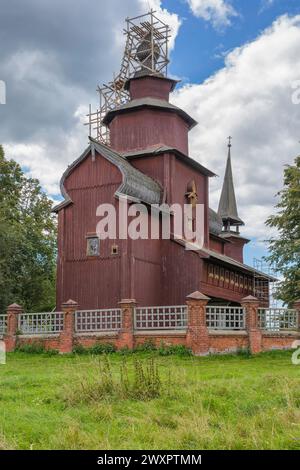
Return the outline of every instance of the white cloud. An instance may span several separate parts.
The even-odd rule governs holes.
[[[300,32],[300,16],[293,17],[283,16],[276,21],[254,41],[230,52],[225,58],[225,67],[200,85],[194,84],[185,86],[174,94],[172,101],[190,113],[200,124],[190,133],[190,154],[218,174],[221,178],[211,179],[211,207],[217,208],[227,155],[226,140],[228,135],[234,136],[232,152],[233,168],[237,198],[241,217],[246,223],[243,233],[247,236],[265,238],[268,233],[264,224],[267,217],[273,212],[276,201],[275,194],[282,188],[284,164],[291,163],[299,151],[300,107],[292,103],[292,83],[300,77],[300,58],[299,54]]]
[[[231,18],[238,15],[236,11],[233,7],[228,0],[187,0],[188,3],[194,15],[207,21],[212,22],[213,26],[217,28],[229,26],[231,23]]]
[[[170,25],[172,31],[170,49],[174,46],[175,41],[180,25],[179,17],[161,6],[161,0],[103,0],[99,6],[99,0],[90,0],[90,9],[86,11],[85,0],[78,0],[74,9],[72,0],[65,0],[62,5],[60,0],[44,0],[43,5],[37,0],[28,0],[24,6],[13,7],[8,4],[4,7],[0,17],[0,27],[6,47],[0,50],[1,78],[5,78],[8,85],[8,102],[1,110],[0,142],[4,147],[8,158],[13,158],[21,164],[29,175],[39,179],[44,189],[52,196],[59,195],[59,180],[65,168],[81,154],[87,144],[88,129],[83,126],[89,102],[98,107],[98,98],[95,90],[97,85],[109,80],[118,69],[125,44],[123,30],[125,18],[146,13],[153,7],[161,19]],[[20,14],[23,19],[20,25],[24,28],[16,32],[14,26]],[[81,20],[84,11],[85,22]],[[34,22],[35,28],[30,28]]]
[[[269,8],[274,5],[275,0],[261,0],[261,11],[265,10]]]
[[[56,142],[46,142],[42,139],[36,139],[34,142],[25,144],[20,143],[8,142],[3,146],[7,157],[16,160],[24,169],[28,176],[38,179],[46,193],[54,199],[60,199],[60,194],[59,181],[68,164],[72,163],[82,152],[88,144],[88,140],[86,136],[86,131],[83,126],[82,120],[83,110],[80,106],[76,114],[77,124],[67,135],[58,135]]]

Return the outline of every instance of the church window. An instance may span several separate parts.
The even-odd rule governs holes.
[[[111,250],[111,255],[117,255],[119,251],[118,245],[112,245]]]

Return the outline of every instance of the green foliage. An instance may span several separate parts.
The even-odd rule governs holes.
[[[0,313],[5,312],[7,306],[13,302],[19,303],[28,311],[35,311],[52,310],[55,304],[56,224],[54,215],[51,213],[52,203],[42,191],[39,182],[35,179],[26,177],[21,168],[15,161],[5,159],[4,152],[0,145]]]
[[[89,349],[88,348],[84,348],[81,344],[75,344],[77,345],[73,346],[72,352],[75,354],[80,355],[88,354],[89,353]]]
[[[136,345],[135,352],[149,352],[154,351],[157,349],[153,340],[149,339],[143,343],[137,346]]]
[[[43,343],[36,342],[34,343],[22,344],[17,346],[16,351],[28,354],[43,354],[49,356],[54,356],[60,353],[58,351],[54,349],[46,349]]]
[[[123,357],[118,374],[113,372],[112,366],[108,356],[104,355],[88,373],[80,377],[79,386],[76,383],[73,393],[68,390],[67,400],[72,404],[79,402],[98,402],[107,399],[113,399],[126,400],[128,399],[146,401],[159,397],[162,390],[162,386],[157,366],[153,357],[149,358],[144,364],[142,360],[134,359],[133,366],[129,369],[127,362]]]
[[[128,345],[123,347],[117,350],[117,354],[118,354],[122,356],[131,355],[135,352],[133,349],[129,349]]]
[[[132,349],[129,349],[127,346],[116,350],[116,348],[113,344],[109,343],[98,343],[91,347],[87,348],[80,344],[74,345],[72,352],[78,355],[89,355],[111,354],[116,352],[118,355],[123,356],[133,355],[137,353],[155,353],[161,356],[192,356],[192,351],[183,345],[166,345],[162,341],[158,349],[152,339],[150,339]]]
[[[102,394],[102,399],[88,397],[81,389],[80,381],[92,390],[94,382],[98,383],[100,374],[99,359],[103,363],[104,356],[91,356],[61,355],[53,357],[32,354],[8,353],[6,365],[0,367],[1,382],[0,401],[1,428],[0,433],[0,449],[66,450],[103,449],[134,449],[195,450],[199,449],[244,450],[299,450],[300,394],[299,367],[291,364],[291,351],[272,351],[253,356],[251,361],[242,356],[232,355],[201,357],[158,356],[154,353],[138,353],[126,357],[126,370],[122,377],[123,389],[128,390],[134,379],[134,361],[139,360],[145,370],[150,354],[154,356],[161,384],[160,395],[152,399],[141,399],[131,398],[129,393],[120,394],[118,390]],[[109,369],[106,373],[108,390],[112,390],[111,382],[119,383],[125,357],[113,353],[109,358]]]
[[[158,367],[154,360],[153,355],[144,366],[142,361],[136,359],[134,362],[134,371],[132,385],[131,385],[128,374],[127,370],[126,363],[123,363],[123,375],[126,379],[123,383],[128,384],[126,390],[126,396],[136,399],[141,400],[146,400],[156,398],[160,396],[162,389],[162,384],[159,376]]]
[[[280,196],[280,201],[277,205],[278,213],[270,217],[267,221],[267,225],[277,229],[279,237],[273,238],[269,241],[269,249],[271,254],[266,259],[275,264],[278,269],[283,275],[284,279],[280,284],[276,295],[285,302],[285,304],[292,305],[296,300],[300,299],[300,156],[295,159],[295,164],[287,166],[284,172],[284,187],[282,191],[277,194]]]
[[[86,348],[80,344],[74,346],[72,352],[75,354],[82,355],[89,354],[94,355],[109,354],[113,353],[117,350],[116,349],[114,345],[110,343],[99,343],[89,348]]]
[[[171,345],[167,346],[163,343],[162,342],[158,350],[158,354],[161,356],[168,356],[175,355],[183,357],[184,356],[192,356],[192,351],[185,346],[183,345]]]
[[[242,349],[238,349],[236,354],[239,356],[250,359],[254,357],[251,352],[250,349],[246,348],[248,349],[240,348]]]
[[[37,342],[33,343],[29,343],[21,344],[17,346],[16,351],[19,352],[30,354],[41,354],[45,353],[46,350],[44,344],[42,343]]]
[[[116,350],[115,346],[113,344],[109,343],[104,343],[102,344],[100,343],[93,346],[89,349],[89,352],[94,355],[106,354],[110,354],[115,352]]]

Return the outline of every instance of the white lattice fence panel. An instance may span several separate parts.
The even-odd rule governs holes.
[[[273,308],[265,309],[267,308],[262,308],[258,310],[258,317],[259,327],[262,329],[272,331],[293,330],[297,330],[299,326],[298,323],[298,311],[291,309],[277,308]]]
[[[7,326],[7,315],[5,314],[1,314],[0,317],[0,335],[2,335],[6,332]]]
[[[114,331],[117,331],[121,329],[121,315],[122,317],[121,309],[102,309],[100,310],[91,310],[77,311],[75,319],[75,330],[80,333],[89,332]]]
[[[21,334],[53,334],[61,332],[63,330],[64,322],[64,313],[60,312],[51,312],[47,313],[23,313],[19,315],[18,320],[18,328]]]
[[[222,330],[245,330],[245,312],[244,308],[240,307],[220,306],[206,306],[206,324],[209,329]]]
[[[187,329],[187,306],[164,306],[162,307],[143,307],[135,309],[135,329],[148,329],[152,330],[159,329]]]

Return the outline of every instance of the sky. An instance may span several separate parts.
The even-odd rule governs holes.
[[[57,201],[60,197],[59,180],[66,167],[80,155],[87,145],[88,128],[83,126],[89,103],[97,104],[96,86],[111,79],[114,72],[118,72],[124,48],[123,30],[125,17],[141,14],[154,7],[161,18],[171,26],[172,32],[169,75],[182,80],[170,101],[181,107],[197,120],[198,126],[190,132],[190,155],[219,176],[210,180],[210,206],[217,209],[226,162],[228,135],[233,136],[232,161],[239,214],[246,224],[241,233],[252,240],[246,250],[246,262],[252,265],[254,256],[259,258],[266,253],[266,239],[274,234],[264,225],[267,217],[274,212],[278,192],[282,187],[284,165],[291,164],[300,151],[300,68],[300,0],[100,0],[71,0],[0,0],[0,80],[6,83],[6,104],[0,104],[0,140],[8,157],[17,160],[29,175],[38,178],[48,195]]]

